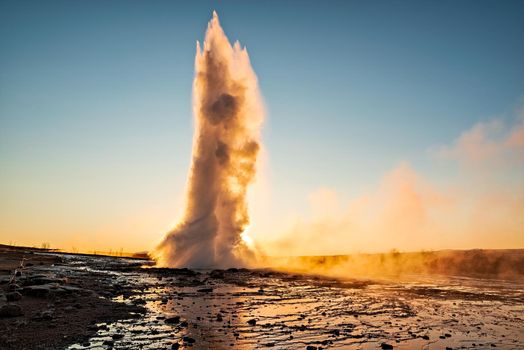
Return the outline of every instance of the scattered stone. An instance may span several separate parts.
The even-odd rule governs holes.
[[[429,340],[430,339],[428,335],[424,335],[420,337],[425,340]]]
[[[223,318],[221,314],[219,314],[221,313],[217,314],[216,321],[218,322],[222,322],[223,320]]]
[[[247,321],[248,324],[252,326],[255,326],[257,321],[255,319],[251,319]]]
[[[112,339],[116,340],[124,338],[124,334],[118,333],[117,334],[113,334],[112,337]]]
[[[6,304],[0,307],[0,317],[15,317],[22,316],[23,312],[21,308],[18,304]]]
[[[317,347],[316,346],[308,345],[306,348],[306,350],[317,350]]]
[[[178,350],[180,348],[180,344],[178,343],[173,343],[171,347],[172,350]]]
[[[382,343],[381,345],[381,349],[388,350],[389,350],[393,349],[393,345],[386,343]]]
[[[198,289],[197,292],[208,293],[209,293],[213,292],[213,288],[200,288],[202,289]]]

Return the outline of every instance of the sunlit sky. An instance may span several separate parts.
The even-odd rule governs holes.
[[[270,247],[288,247],[298,240],[294,253],[307,254],[400,249],[483,248],[524,248],[524,184],[524,1],[265,1],[261,2],[95,1],[0,1],[0,243],[39,245],[43,242],[62,249],[139,251],[152,249],[181,214],[187,173],[191,158],[192,133],[191,96],[196,41],[202,39],[213,10],[217,11],[227,36],[246,45],[259,80],[267,112],[263,133],[266,157],[251,204],[253,220],[249,233],[259,242],[285,240]]]

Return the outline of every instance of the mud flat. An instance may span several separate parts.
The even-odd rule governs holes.
[[[400,280],[338,279],[265,270],[230,269],[226,270],[203,270],[142,268],[143,261],[102,257],[34,253],[34,261],[47,260],[42,265],[38,263],[22,271],[28,281],[42,274],[68,279],[62,283],[53,280],[56,288],[73,287],[78,290],[39,297],[22,293],[22,299],[16,302],[24,311],[24,316],[0,317],[1,348],[28,349],[252,349],[411,349],[415,348],[438,349],[524,349],[524,284],[518,280],[428,275],[410,275]],[[42,311],[53,309],[52,318],[42,317]],[[34,282],[27,283],[20,279],[22,289]]]

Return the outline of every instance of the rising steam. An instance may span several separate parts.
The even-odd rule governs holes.
[[[238,41],[232,47],[220,25],[216,12],[209,23],[202,49],[198,41],[195,62],[195,74],[193,90],[193,109],[195,124],[192,165],[189,174],[185,212],[181,221],[164,239],[157,249],[158,265],[171,266],[204,267],[229,266],[241,264],[250,253],[241,236],[249,223],[249,217],[246,196],[248,186],[253,182],[256,171],[256,162],[260,147],[260,128],[263,118],[263,111],[256,76],[251,66],[246,49],[241,48]]]

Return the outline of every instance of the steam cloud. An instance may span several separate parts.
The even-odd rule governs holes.
[[[157,249],[158,264],[165,266],[210,267],[240,265],[251,253],[240,236],[249,224],[249,217],[246,196],[248,186],[253,182],[256,171],[256,162],[260,147],[260,128],[263,118],[263,110],[256,77],[252,69],[246,49],[241,48],[238,41],[232,47],[220,25],[216,12],[209,23],[202,49],[198,41],[195,62],[195,74],[193,90],[193,110],[195,121],[195,132],[193,142],[193,158],[189,176],[185,212],[181,221],[172,231],[168,233]]]

